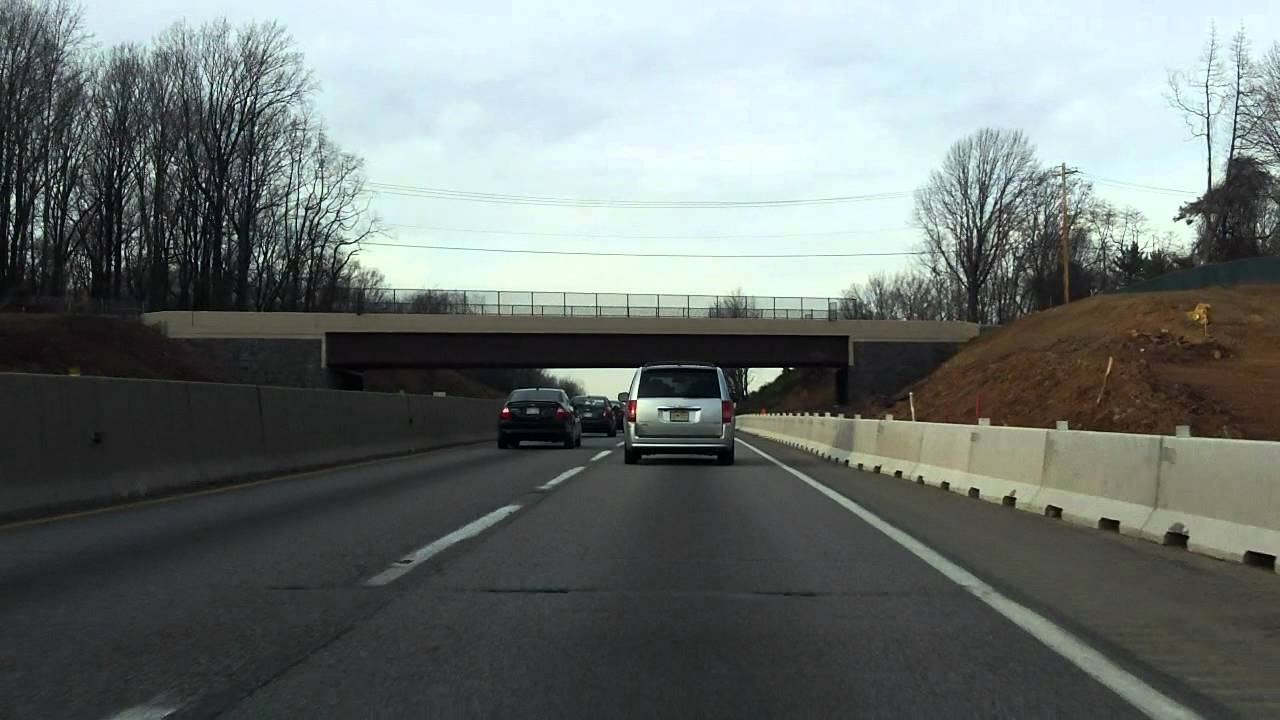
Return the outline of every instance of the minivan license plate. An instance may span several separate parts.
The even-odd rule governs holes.
[[[669,414],[670,422],[689,422],[690,418],[689,411],[685,410],[672,410]]]

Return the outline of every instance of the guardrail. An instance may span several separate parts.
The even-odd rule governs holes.
[[[481,315],[576,317],[696,318],[735,318],[817,320],[864,319],[850,299],[824,297],[715,295],[549,291],[507,291],[374,288],[339,288],[329,296],[309,305],[274,303],[246,308],[255,312],[314,312],[372,314],[454,314]],[[35,298],[13,304],[12,311],[45,312],[81,312],[103,314],[136,315],[144,311],[140,302],[129,300],[82,300],[70,298]],[[193,308],[164,307],[151,310],[185,310]],[[228,311],[230,307],[208,307],[199,309]]]
[[[936,487],[1053,518],[1180,547],[1223,559],[1274,568],[1280,549],[1280,480],[1274,470],[1280,463],[1280,442],[1201,438],[843,418],[802,414],[738,416],[738,426],[745,432],[776,440],[849,466]]]
[[[348,299],[336,304],[332,311],[343,312],[382,313],[466,314],[517,316],[705,318],[736,318],[830,320],[853,316],[846,301],[840,298],[816,297],[713,295],[548,291],[425,290],[385,289],[355,290]]]

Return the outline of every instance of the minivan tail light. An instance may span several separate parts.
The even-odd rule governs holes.
[[[732,401],[725,400],[727,401],[722,401],[722,423],[727,424],[732,422],[734,417],[734,405]]]
[[[510,420],[512,417],[512,413],[509,407],[505,406],[501,409],[500,418],[503,420]]]
[[[555,413],[555,421],[560,422],[566,421],[569,419],[569,415],[567,411],[562,407],[558,407]]]
[[[628,400],[627,411],[627,422],[635,423],[637,419],[637,400],[632,399]]]

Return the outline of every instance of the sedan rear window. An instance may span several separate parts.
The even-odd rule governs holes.
[[[512,392],[508,400],[513,402],[541,401],[546,402],[559,402],[561,399],[561,391],[553,389],[521,389]]]
[[[638,398],[720,398],[720,389],[717,371],[709,369],[659,368],[643,371],[638,388]]]

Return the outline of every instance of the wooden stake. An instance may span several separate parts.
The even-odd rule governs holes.
[[[1102,399],[1105,393],[1110,375],[1112,371],[1114,356],[1109,356],[1106,370],[1104,376],[1103,383],[1096,400],[1095,405],[1100,405]]]

